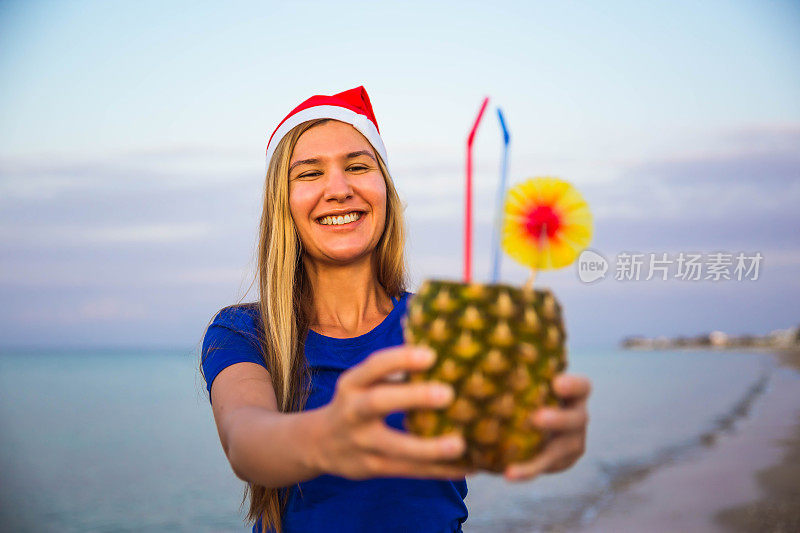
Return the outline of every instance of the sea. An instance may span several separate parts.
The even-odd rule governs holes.
[[[198,364],[197,350],[181,349],[0,350],[0,530],[18,532],[247,532],[242,504],[244,483],[234,476],[222,450]],[[786,372],[771,354],[705,350],[627,351],[612,347],[570,348],[570,372],[588,376],[593,383],[586,454],[569,471],[512,484],[495,475],[481,474],[468,478],[469,517],[463,528],[466,533],[565,531],[586,523],[622,489],[656,469],[706,448],[737,429],[752,413],[778,373]]]

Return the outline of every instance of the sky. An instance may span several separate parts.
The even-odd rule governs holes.
[[[495,108],[502,107],[512,136],[508,177],[512,185],[533,176],[556,176],[574,183],[589,203],[595,220],[591,247],[612,264],[606,278],[588,285],[578,279],[576,266],[538,274],[537,285],[551,287],[564,306],[569,342],[576,347],[614,344],[627,335],[693,335],[714,330],[759,334],[800,325],[800,6],[795,2],[370,2],[0,2],[0,346],[192,346],[200,343],[206,324],[220,307],[256,297],[250,287],[263,183],[265,143],[275,126],[291,109],[312,94],[332,94],[363,84],[369,93],[389,156],[389,170],[405,204],[412,290],[425,278],[461,279],[465,140],[484,95],[491,103],[476,137],[474,278],[489,281],[492,225],[502,146]],[[620,253],[683,253],[762,254],[758,280],[617,280],[613,268]],[[505,257],[501,281],[520,285],[528,276],[526,269]]]

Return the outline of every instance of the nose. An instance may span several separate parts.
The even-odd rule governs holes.
[[[353,190],[347,173],[342,168],[337,168],[327,173],[327,180],[324,193],[325,200],[333,199],[340,202],[353,196]]]

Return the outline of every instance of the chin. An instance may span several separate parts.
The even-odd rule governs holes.
[[[346,248],[348,249],[327,250],[323,250],[324,258],[337,263],[351,263],[360,260],[369,255],[374,251],[374,249],[360,248],[355,249],[353,248]]]

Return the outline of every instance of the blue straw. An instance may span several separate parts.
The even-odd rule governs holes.
[[[498,189],[494,228],[493,235],[493,244],[492,248],[493,252],[492,283],[497,283],[500,275],[501,258],[500,247],[500,236],[502,229],[503,211],[503,207],[507,177],[508,150],[510,141],[510,136],[501,110],[498,106],[497,111],[500,124],[503,134],[504,146],[501,170],[500,185]]]

